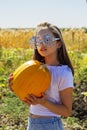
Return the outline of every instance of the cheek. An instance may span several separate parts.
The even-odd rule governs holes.
[[[57,52],[57,48],[54,44],[54,46],[51,46],[47,48],[47,52],[48,54],[52,54]]]
[[[57,50],[58,46],[57,44],[52,44],[52,45],[48,47],[48,50],[54,51]]]
[[[52,51],[52,53],[57,51],[57,48],[53,47],[47,50],[49,51],[47,52],[51,53]]]
[[[41,51],[41,49],[42,48],[38,47],[37,48],[38,53],[42,56],[44,56],[43,53],[45,51]]]
[[[37,49],[38,53],[42,56],[46,56],[57,52],[57,48],[58,48],[57,44],[53,44],[53,45],[43,48],[41,47],[37,47]],[[43,51],[40,50],[43,49]]]

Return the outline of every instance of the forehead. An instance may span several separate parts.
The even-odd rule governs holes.
[[[44,36],[45,34],[49,34],[53,36],[52,32],[47,28],[43,29],[41,29],[37,31],[37,37],[39,35],[40,36]]]

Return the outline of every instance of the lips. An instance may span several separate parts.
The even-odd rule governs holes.
[[[45,48],[41,48],[40,51],[46,51],[48,49]]]

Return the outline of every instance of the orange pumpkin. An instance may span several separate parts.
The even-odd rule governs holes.
[[[36,60],[31,60],[27,62],[26,62],[17,68],[13,74],[13,82],[12,89],[17,96],[21,99],[23,100],[27,95],[28,94],[33,94],[38,97],[40,97],[42,92],[45,92],[48,88],[50,86],[51,76],[49,71],[46,66],[45,66],[40,62]]]

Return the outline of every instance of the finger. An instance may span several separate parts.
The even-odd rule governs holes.
[[[33,101],[32,97],[31,99],[30,96],[27,96],[27,98],[26,96],[24,100],[27,102],[32,103]]]
[[[13,76],[12,75],[14,74],[10,74],[10,76],[8,78],[8,85],[11,86],[13,85],[12,80],[13,80]]]
[[[8,77],[9,81],[11,79],[13,79],[13,73],[12,73],[11,74],[10,73]]]
[[[44,93],[42,93],[42,97],[46,97],[46,94]]]
[[[25,98],[26,100],[30,100],[30,95],[28,94]]]
[[[8,85],[10,88],[13,84],[13,82],[12,81],[8,81]]]
[[[28,94],[26,98],[28,98],[26,99],[31,101],[32,101],[32,102],[36,100],[36,97],[32,94]]]
[[[27,100],[23,99],[25,100],[21,100],[29,106],[31,105],[31,102],[28,100]]]
[[[11,73],[10,72],[9,77],[13,76],[13,73]]]
[[[10,76],[8,79],[8,81],[11,81],[13,78],[13,76]]]
[[[13,78],[8,78],[8,83],[10,86],[13,85],[13,81],[12,83]]]
[[[31,99],[34,101],[37,99],[33,94],[30,94]]]
[[[12,87],[13,83],[10,81],[8,81],[8,86],[11,91],[13,91]]]

